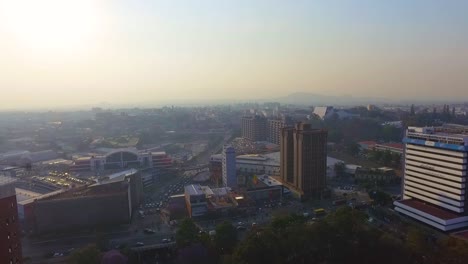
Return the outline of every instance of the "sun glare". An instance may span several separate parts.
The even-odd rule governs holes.
[[[98,36],[101,20],[96,0],[81,0],[77,1],[63,0],[0,0],[0,21],[14,39],[18,46],[26,52],[32,52],[33,54],[51,56],[55,54],[60,56],[77,54],[87,50],[93,43],[93,39]]]

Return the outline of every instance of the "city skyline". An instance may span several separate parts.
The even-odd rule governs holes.
[[[464,73],[468,66],[468,39],[464,33],[468,25],[468,19],[463,12],[468,6],[467,2],[411,1],[376,2],[372,1],[297,1],[291,2],[255,1],[206,1],[201,3],[188,1],[69,1],[45,0],[40,2],[25,0],[16,1],[0,0],[0,90],[4,99],[0,109],[45,108],[70,107],[85,105],[98,105],[102,102],[117,104],[200,102],[223,100],[236,100],[241,101],[264,98],[281,98],[294,93],[305,93],[387,99],[464,100],[468,76]]]

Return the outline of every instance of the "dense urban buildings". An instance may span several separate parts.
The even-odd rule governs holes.
[[[394,203],[397,211],[441,230],[446,231],[468,226],[468,204],[466,199],[468,192],[466,180],[467,174],[468,139],[468,127],[449,125],[439,127],[409,127],[404,138],[405,148],[405,166],[403,186],[403,199]]]
[[[224,146],[223,151],[222,170],[222,174],[223,186],[225,187],[229,187],[233,188],[237,186],[237,180],[236,161],[235,150],[233,147],[229,146]]]
[[[268,120],[268,126],[267,131],[268,135],[267,137],[267,141],[278,145],[280,144],[281,134],[281,129],[289,125],[289,119],[286,117],[283,118],[279,119],[274,119]]]
[[[242,137],[248,139],[252,141],[265,141],[267,137],[267,120],[266,118],[261,116],[256,115],[254,116],[245,116],[241,118],[241,125]]]
[[[0,175],[0,263],[22,263],[21,233],[20,232],[18,214],[17,203],[15,189],[13,184],[15,179],[8,176],[4,176]]]
[[[327,131],[322,129],[312,129],[311,125],[299,122],[293,127],[283,128],[281,142],[281,156],[280,160],[281,172],[281,178],[284,184],[288,187],[301,198],[316,197],[321,195],[326,186],[327,160]]]
[[[211,188],[208,186],[202,186],[198,184],[193,184],[185,186],[184,193],[186,202],[186,206],[190,217],[197,217],[205,215],[209,211],[213,212],[224,213],[229,209],[234,208],[239,204],[236,201],[235,197],[233,197],[234,193],[231,193],[231,189],[223,187],[221,188]]]

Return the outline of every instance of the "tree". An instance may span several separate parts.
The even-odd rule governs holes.
[[[179,228],[176,233],[176,241],[179,247],[184,247],[189,245],[195,242],[199,241],[199,229],[191,219],[187,218],[181,221]]]
[[[384,151],[381,159],[381,163],[386,166],[389,166],[391,163],[393,159],[392,158],[392,154],[389,150],[385,150],[387,151]]]
[[[369,155],[371,160],[375,161],[376,162],[380,162],[381,159],[383,155],[383,152],[376,150],[372,150],[374,151],[371,151]]]
[[[392,163],[395,168],[399,168],[401,164],[400,165],[401,161],[401,155],[398,153],[393,153],[392,156]]]
[[[216,228],[216,234],[214,239],[215,245],[219,250],[220,253],[223,254],[227,253],[231,253],[233,249],[237,243],[237,232],[236,228],[229,222],[225,221],[223,223],[219,224]]]
[[[334,170],[337,178],[338,177],[343,177],[345,172],[345,164],[343,162],[339,162],[334,165]]]
[[[358,155],[360,150],[360,145],[355,142],[350,142],[352,143],[348,143],[348,145],[346,147],[346,151],[350,154],[354,156]]]
[[[100,260],[100,252],[98,248],[94,245],[89,245],[79,250],[74,251],[71,255],[69,259],[70,263],[75,264],[99,264]]]
[[[412,254],[416,257],[427,258],[428,251],[430,251],[430,246],[429,246],[426,238],[424,232],[423,232],[419,229],[413,227],[408,229],[406,240],[406,245]]]
[[[108,241],[105,237],[104,233],[100,231],[97,231],[96,234],[96,246],[100,251],[104,251],[107,250],[108,245]]]
[[[383,206],[390,205],[392,201],[392,199],[390,195],[386,193],[379,190],[370,190],[369,193],[370,198],[374,200],[375,203]]]
[[[395,126],[386,125],[382,127],[382,139],[386,141],[400,141],[401,139],[402,132],[400,128],[395,127]]]
[[[197,263],[213,264],[217,263],[217,256],[212,254],[206,246],[201,243],[194,243],[194,244],[184,247],[178,250],[176,263],[187,264],[199,264]]]

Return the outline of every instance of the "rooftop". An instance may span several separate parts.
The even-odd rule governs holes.
[[[417,200],[411,199],[407,199],[409,200],[402,200],[398,202],[402,204],[423,212],[444,220],[448,220],[458,218],[461,216],[457,214],[434,206],[433,206]]]
[[[258,178],[258,179],[266,185],[269,186],[281,186],[282,184],[282,183],[272,177],[265,175],[263,175]]]
[[[184,187],[185,191],[185,193],[189,193],[187,194],[191,196],[194,195],[204,195],[204,193],[200,185],[198,184],[192,184]]]
[[[361,141],[359,142],[358,143],[358,144],[365,145],[375,145],[378,143],[375,141]]]
[[[50,200],[61,199],[81,197],[92,196],[103,196],[115,193],[120,193],[126,191],[128,187],[128,185],[117,182],[112,183],[100,185],[95,185],[84,187],[75,188],[61,193],[57,193],[56,195],[46,197],[40,200]]]
[[[392,148],[403,150],[404,149],[404,145],[401,143],[383,143],[381,144],[377,144],[378,146],[382,146]]]
[[[17,180],[15,178],[3,175],[0,174],[0,186],[2,185],[6,185],[14,182]]]
[[[101,178],[98,183],[97,183],[91,186],[106,184],[122,181],[127,177],[132,175],[138,172],[138,170],[134,169],[130,169],[128,170],[122,171],[106,176],[101,177]]]

